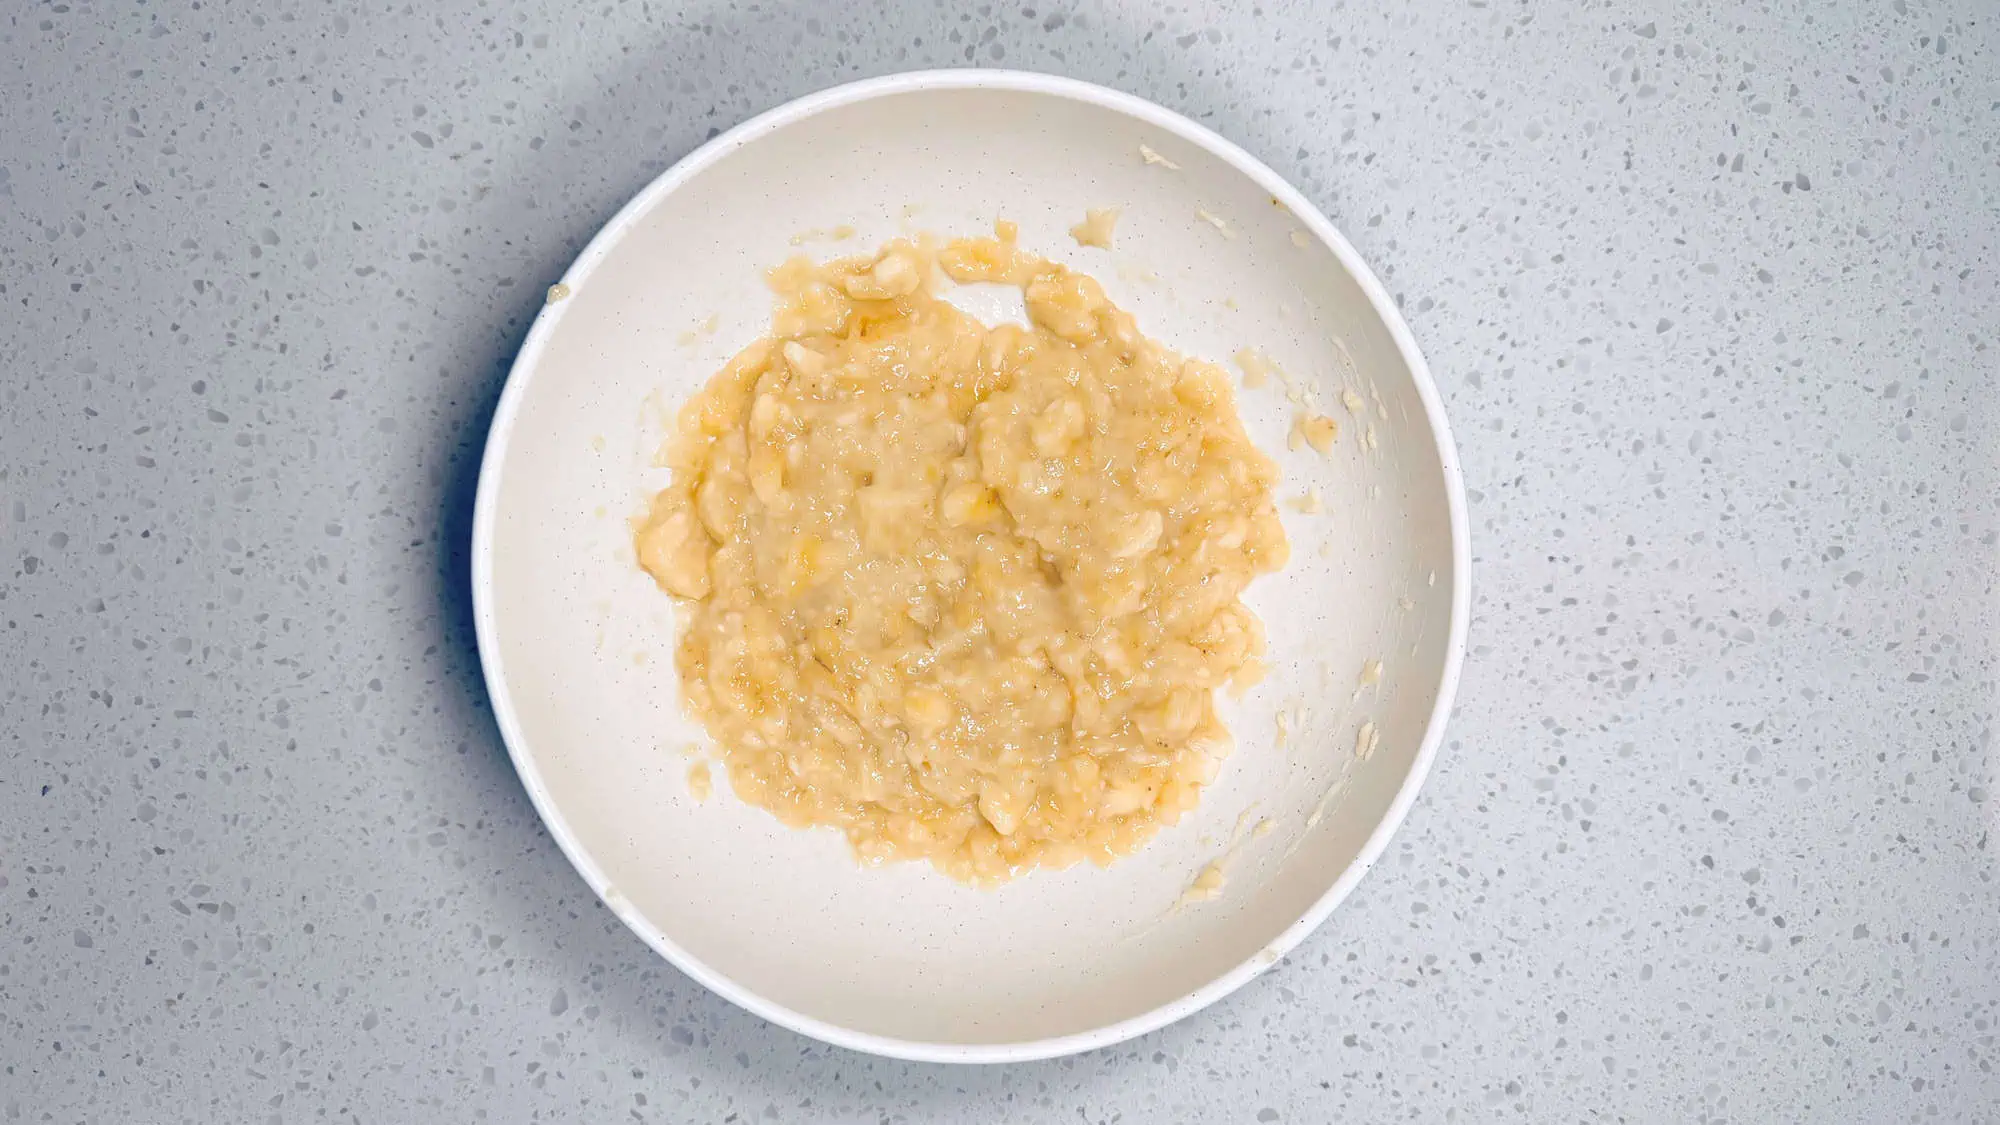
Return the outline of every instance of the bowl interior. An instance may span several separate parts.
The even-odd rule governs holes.
[[[517,400],[495,426],[490,524],[477,547],[491,566],[482,606],[490,678],[529,788],[587,877],[637,932],[708,984],[792,1025],[863,1047],[932,1055],[1085,1036],[1181,1004],[1240,967],[1269,964],[1303,932],[1297,924],[1355,862],[1413,768],[1447,665],[1454,579],[1446,471],[1414,379],[1389,330],[1334,252],[1252,177],[1164,124],[1054,91],[935,87],[884,92],[765,129],[626,216],[571,272],[572,295],[549,308],[514,373]],[[704,739],[676,702],[672,605],[636,567],[627,524],[660,478],[650,464],[676,406],[769,323],[762,271],[791,255],[860,253],[901,232],[982,233],[1000,216],[1019,222],[1024,246],[1094,274],[1155,339],[1221,362],[1246,346],[1265,349],[1342,424],[1332,456],[1285,448],[1294,408],[1279,385],[1238,393],[1252,436],[1282,463],[1284,499],[1316,490],[1324,512],[1284,511],[1294,560],[1247,595],[1268,628],[1272,674],[1226,710],[1238,747],[1196,813],[1114,867],[1036,873],[995,891],[970,890],[916,865],[861,869],[834,832],[795,832],[729,796],[721,769],[714,799],[689,796],[685,748]],[[1176,909],[1176,899],[1246,817],[1273,830],[1239,839],[1220,898]],[[1123,206],[1114,252],[1079,248],[1065,233],[1087,207]],[[857,230],[848,242],[792,239],[845,225]],[[1362,723],[1378,732],[1372,755],[1356,755]],[[1383,661],[1379,686],[1359,682],[1369,659]],[[1179,167],[1141,161],[1141,143]]]

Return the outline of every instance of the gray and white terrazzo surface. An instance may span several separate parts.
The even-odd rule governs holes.
[[[1995,886],[1996,661],[2000,645],[2000,11],[1985,3],[1544,3],[882,4],[70,3],[0,13],[0,1116],[0,1122],[416,1121],[1989,1121],[2000,1115],[2000,889]],[[1069,1061],[981,1070],[902,1065],[823,1047],[736,1011],[661,963],[594,901],[537,824],[489,720],[469,631],[464,544],[482,429],[542,289],[626,197],[706,136],[795,95],[859,75],[972,63],[1053,70],[1151,96],[1246,144],[1317,200],[1388,281],[1429,354],[1461,442],[1475,538],[1473,651],[1439,768],[1384,863],[1316,936],[1242,993],[1171,1029]]]

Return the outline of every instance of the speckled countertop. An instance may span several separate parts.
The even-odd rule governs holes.
[[[0,14],[0,1053],[0,1121],[956,1121],[1991,1120],[1999,1101],[2000,891],[1995,882],[1996,660],[2000,652],[2000,14],[1989,3],[1529,3],[1079,5],[546,3],[69,3]],[[702,138],[794,95],[860,75],[967,62],[1054,70],[1155,97],[1247,145],[1319,202],[1389,282],[1429,353],[1461,442],[1475,539],[1473,652],[1440,765],[1383,865],[1315,937],[1242,993],[1171,1029],[1071,1061],[975,1070],[893,1064],[821,1046],[736,1011],[661,963],[597,904],[538,826],[489,719],[469,631],[464,548],[482,430],[542,289],[623,200]]]

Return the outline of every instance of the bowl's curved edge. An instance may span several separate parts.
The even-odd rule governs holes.
[[[623,903],[605,875],[557,810],[523,735],[500,665],[493,602],[493,537],[500,473],[527,381],[564,310],[564,302],[543,305],[512,365],[487,434],[476,494],[472,527],[471,577],[477,647],[494,717],[531,802],[562,852],[597,896],[647,945],[703,986],[764,1019],[836,1046],[909,1061],[960,1063],[1020,1062],[1058,1057],[1121,1043],[1184,1018],[1232,993],[1292,950],[1340,904],[1374,865],[1411,809],[1437,754],[1458,685],[1466,644],[1470,604],[1470,549],[1463,480],[1456,447],[1426,361],[1387,291],[1348,241],[1303,195],[1254,156],[1207,128],[1142,98],[1078,80],[1026,71],[965,69],[909,72],[849,83],[803,97],[758,115],[703,144],[646,186],[596,234],[560,280],[574,291],[637,221],[660,200],[726,155],[784,126],[839,106],[920,89],[997,89],[1048,94],[1112,109],[1174,134],[1230,163],[1283,203],[1337,258],[1362,289],[1391,334],[1417,388],[1436,445],[1446,488],[1452,544],[1451,606],[1445,657],[1432,710],[1414,761],[1383,818],[1333,886],[1276,939],[1223,975],[1173,1002],[1104,1027],[1059,1037],[1004,1044],[945,1044],[890,1038],[835,1025],[769,1001],[709,967]]]

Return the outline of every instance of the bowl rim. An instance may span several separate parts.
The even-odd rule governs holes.
[[[605,873],[580,842],[550,794],[519,723],[501,663],[494,604],[492,551],[502,469],[525,391],[568,302],[543,303],[509,371],[488,431],[477,484],[471,535],[471,580],[477,648],[495,722],[533,806],[562,852],[597,897],[656,953],[711,991],[770,1022],[835,1046],[902,1060],[947,1063],[1002,1063],[1054,1058],[1121,1043],[1187,1017],[1232,993],[1283,957],[1327,918],[1376,864],[1413,805],[1438,753],[1465,656],[1470,600],[1470,549],[1462,473],[1439,393],[1413,335],[1383,285],[1344,236],[1301,193],[1256,157],[1201,124],[1140,97],[1076,79],[1029,71],[989,69],[942,69],[898,73],[834,86],[769,109],[708,140],[646,185],[598,231],[560,279],[572,290],[578,288],[639,220],[665,197],[730,153],[818,113],[878,98],[931,90],[1000,90],[1053,96],[1115,111],[1154,126],[1227,162],[1288,208],[1354,278],[1391,335],[1417,389],[1440,461],[1451,531],[1452,575],[1448,633],[1436,698],[1413,762],[1385,813],[1350,864],[1303,915],[1257,952],[1201,987],[1151,1010],[1085,1031],[1014,1042],[968,1044],[904,1039],[856,1030],[804,1014],[764,997],[704,963],[635,911],[620,909]]]

